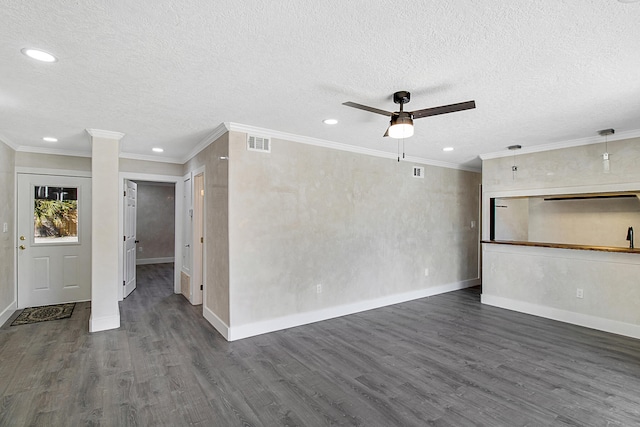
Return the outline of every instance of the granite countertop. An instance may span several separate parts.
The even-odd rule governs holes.
[[[556,248],[567,249],[584,250],[625,253],[636,253],[640,254],[640,248],[633,248],[635,249],[620,247],[602,246],[580,245],[572,244],[550,243],[539,242],[517,241],[489,240],[482,240],[481,243],[509,245],[521,246],[542,247]]]

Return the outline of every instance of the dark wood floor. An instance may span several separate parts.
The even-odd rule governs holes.
[[[201,307],[192,307],[183,297],[172,293],[172,264],[138,267],[138,289],[121,304],[122,328],[90,335],[87,331],[90,305],[79,303],[70,319],[10,327],[9,322],[0,329],[0,426],[46,425],[57,426],[101,425],[108,426],[280,426],[362,425],[367,426],[631,426],[640,424],[640,341],[480,305],[478,289],[464,290],[231,343],[227,343],[202,317]]]

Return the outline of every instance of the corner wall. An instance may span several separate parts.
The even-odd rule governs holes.
[[[478,219],[480,174],[426,165],[424,180],[412,177],[414,164],[283,140],[272,139],[271,153],[247,151],[245,133],[229,132],[229,166],[230,312],[231,340],[392,304],[478,284]]]
[[[15,156],[16,152],[0,140],[0,326],[11,317],[14,312],[16,307],[15,282],[15,259],[14,257],[15,251]],[[7,226],[7,231],[5,232],[3,227],[6,222]]]
[[[183,174],[187,174],[201,167],[205,167],[205,239],[204,270],[205,289],[203,297],[203,314],[225,338],[229,339],[230,316],[229,311],[229,289],[230,285],[229,276],[229,210],[228,206],[229,192],[228,160],[219,158],[229,156],[229,134],[225,133],[190,160],[184,165]]]

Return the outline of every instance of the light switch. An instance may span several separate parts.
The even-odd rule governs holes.
[[[9,232],[8,231],[8,225],[5,221],[5,223],[3,223],[3,233]]]

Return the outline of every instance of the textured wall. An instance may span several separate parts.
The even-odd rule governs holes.
[[[15,245],[14,240],[15,180],[15,151],[0,141],[0,315],[6,309],[14,304],[16,300],[14,276],[14,251]],[[2,226],[5,222],[8,228],[8,232],[3,232]]]
[[[184,165],[183,175],[203,166],[205,167],[205,250],[206,258],[204,262],[206,286],[206,299],[203,304],[211,311],[230,327],[229,302],[230,289],[229,270],[229,213],[228,209],[229,191],[228,161],[219,158],[229,156],[229,138],[238,136],[233,133],[227,133],[219,138]]]
[[[640,261],[637,254],[595,254],[585,251],[537,248],[502,247],[484,243],[483,260],[483,296],[506,298],[515,310],[521,302],[541,306],[535,314],[545,315],[547,308],[623,322],[638,324],[637,309],[638,292],[637,281]],[[601,159],[605,146],[598,144],[517,156],[518,177],[512,180],[510,168],[512,157],[483,161],[483,181],[484,203],[490,194],[507,193],[511,196],[553,193],[567,188],[574,192],[587,192],[626,189],[640,190],[640,138],[609,143],[611,158],[611,174],[603,173]],[[590,226],[584,221],[605,223],[598,215],[616,215],[624,217],[616,227],[621,230],[608,230],[614,240],[606,241],[617,246],[625,246],[626,223],[630,221],[637,223],[640,212],[632,220],[631,204],[639,205],[634,201],[626,202],[626,206],[617,208],[628,212],[613,214],[609,208],[599,208],[600,213],[594,212],[585,215],[579,202],[574,201],[564,205],[557,201],[543,209],[552,210],[558,221],[552,227],[572,227],[572,222],[579,225],[579,229],[585,230]],[[529,213],[531,224],[529,240],[548,239],[552,230],[546,230],[536,217],[541,209],[534,204]],[[584,288],[584,298],[576,299],[576,288]],[[568,208],[572,210],[568,220],[565,215]]]
[[[600,246],[628,247],[630,242],[626,241],[627,230],[629,226],[640,232],[640,198],[632,198],[596,199],[576,200],[545,201],[541,198],[531,198],[529,216],[529,237],[530,241],[567,243]],[[640,243],[639,237],[635,240]]]
[[[138,248],[137,259],[141,260],[153,258],[174,258],[175,218],[175,186],[171,184],[159,184],[138,182],[137,191],[137,231]]]
[[[15,161],[16,167],[23,167],[67,170],[91,172],[91,157],[84,157],[68,156],[44,154],[21,152],[16,152]]]
[[[495,211],[495,240],[504,240],[525,241],[529,240],[528,232],[529,222],[529,198],[500,198],[495,201],[496,208]]]
[[[119,168],[120,172],[134,172],[139,173],[163,175],[178,176],[182,176],[182,172],[183,166],[178,164],[162,162],[146,161],[122,158],[119,158]]]
[[[604,144],[596,144],[536,153],[516,155],[516,163],[518,167],[517,177],[513,179],[511,169],[514,160],[512,156],[483,161],[482,178],[484,192],[515,190],[530,190],[553,189],[559,187],[599,187],[605,189],[614,184],[634,182],[640,182],[640,148],[640,138],[609,142],[608,146],[611,162],[611,172],[607,174],[603,173],[602,160],[602,154],[605,150]]]
[[[231,132],[229,178],[231,323],[236,326],[467,280],[478,277],[478,228],[471,228],[471,221],[478,221],[480,174],[425,165],[425,179],[412,178],[412,163],[357,154],[281,140],[273,140],[271,154],[246,151],[246,135]],[[322,285],[322,293],[316,293],[317,283]],[[429,277],[424,276],[425,268],[429,269]]]

